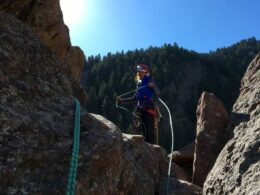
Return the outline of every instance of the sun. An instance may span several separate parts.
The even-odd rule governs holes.
[[[60,0],[60,5],[63,13],[63,17],[65,24],[69,26],[70,27],[77,25],[82,21],[86,12],[86,0]]]

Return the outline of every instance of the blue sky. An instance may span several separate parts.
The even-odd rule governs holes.
[[[260,40],[259,12],[260,8],[260,0],[75,0],[71,1],[67,0],[60,0],[63,12],[65,23],[70,27],[70,35],[72,44],[80,46],[86,56],[101,54],[103,56],[109,52],[114,53],[118,51],[125,51],[156,46],[160,47],[165,43],[173,44],[175,42],[182,47],[200,52],[208,52],[217,48],[229,46],[239,41],[253,36]]]

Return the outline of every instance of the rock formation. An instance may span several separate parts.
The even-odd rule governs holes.
[[[234,137],[228,141],[224,148],[219,155],[215,164],[204,183],[203,194],[238,194],[242,195],[255,194],[260,194],[260,120],[260,55],[259,53],[249,66],[242,80],[240,94],[233,108],[234,113],[245,115],[249,115],[248,120],[242,120],[234,129]]]
[[[33,28],[33,29],[37,34],[43,41],[66,65],[66,72],[69,73],[72,80],[78,86],[80,79],[80,75],[82,71],[83,65],[83,61],[84,55],[82,51],[79,47],[72,47],[70,42],[69,31],[68,27],[64,24],[63,17],[60,6],[59,0],[16,0],[10,1],[6,0],[2,0],[0,4],[0,11],[3,11],[16,17]]]
[[[228,120],[228,115],[222,103],[213,94],[204,92],[202,94],[198,104],[197,111],[197,134],[196,139],[194,159],[193,166],[193,183],[202,186],[209,172],[213,166],[218,155],[224,146],[226,142],[225,136],[227,133]]]
[[[173,176],[177,179],[184,180],[188,182],[191,182],[192,178],[192,170],[194,157],[195,143],[194,141],[181,149],[177,151],[172,152],[174,153],[168,155],[169,159],[172,154],[172,167]]]
[[[202,189],[198,186],[183,180],[178,180],[172,177],[170,181],[170,183],[168,193],[170,195],[201,195],[202,193]],[[168,178],[164,177],[161,181],[159,187],[159,195],[165,195],[167,194],[166,185],[167,187]]]
[[[14,17],[0,12],[0,93],[0,173],[0,194],[65,194],[73,141],[73,129],[75,105],[72,96],[72,89],[70,81],[62,69],[62,62],[41,41],[28,26],[22,23]],[[89,113],[81,108],[81,135],[76,190],[76,194],[154,194],[157,190],[161,180],[166,175],[167,165],[166,155],[162,148],[145,143],[141,138],[124,134],[113,124],[101,116]]]
[[[180,165],[191,164],[193,164],[194,157],[195,143],[193,142],[189,144],[181,149],[177,151],[175,151],[171,154],[172,156],[172,161]],[[170,155],[169,156],[170,158]]]

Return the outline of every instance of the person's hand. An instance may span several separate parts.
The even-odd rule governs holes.
[[[121,102],[122,100],[123,99],[119,96],[117,96],[116,98],[116,102],[117,101]]]

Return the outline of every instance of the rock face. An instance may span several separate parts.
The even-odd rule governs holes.
[[[194,157],[195,143],[196,142],[193,142],[189,144],[181,149],[177,151],[175,151],[171,154],[172,156],[172,161],[180,165],[191,164],[193,164]]]
[[[72,148],[75,104],[72,95],[72,89],[70,81],[62,69],[62,62],[41,41],[31,29],[12,16],[0,12],[0,94],[0,194],[65,194]],[[167,161],[164,151],[158,146],[153,146],[144,142],[139,138],[123,135],[115,125],[100,116],[89,113],[81,108],[81,136],[77,177],[76,194],[148,194],[154,194],[161,178],[167,173]]]
[[[227,133],[228,115],[223,105],[213,94],[204,92],[202,94],[198,104],[197,111],[197,135],[196,139],[194,159],[193,168],[193,183],[202,186],[209,172],[213,166],[218,155],[226,143],[225,136]]]
[[[9,14],[13,15],[27,24],[32,27],[37,34],[60,59],[62,59],[65,64],[67,64],[66,70],[69,74],[75,84],[79,84],[80,79],[80,75],[83,67],[83,59],[84,55],[81,49],[77,47],[72,47],[70,42],[69,31],[68,27],[64,23],[63,18],[59,2],[59,0],[13,0],[15,1],[2,0],[0,4],[0,11],[3,11]]]
[[[168,154],[169,159],[172,154],[172,167],[173,174],[177,180],[178,179],[184,180],[190,182],[191,182],[192,174],[193,173],[192,169],[194,157],[195,143],[196,142],[192,142],[181,149],[177,151],[175,151],[171,154],[169,156]]]
[[[191,182],[191,176],[187,174],[187,173],[182,167],[177,164],[173,162],[172,165],[172,170],[173,174],[172,174],[175,178],[179,180],[183,180],[186,181]]]
[[[233,107],[233,113],[239,113],[250,116],[247,121],[243,120],[234,130],[234,136],[226,145],[220,154],[204,185],[203,192],[205,194],[238,194],[242,195],[255,194],[260,194],[260,120],[260,55],[259,53],[249,66],[241,83],[240,95]]]
[[[200,187],[186,181],[182,180],[176,180],[175,178],[171,178],[169,186],[168,194],[167,191],[167,183],[168,181],[166,177],[161,180],[159,188],[159,195],[167,195],[165,194],[174,195],[200,195],[202,194],[202,190]]]
[[[115,125],[98,115],[91,115],[91,117],[85,116],[83,125],[82,142],[82,156],[80,157],[81,161],[78,172],[79,172],[78,179],[79,183],[77,193],[82,194],[154,194],[160,179],[164,174],[167,168],[167,164],[164,153],[160,147],[156,146],[152,146],[142,141],[136,141],[130,138],[132,136],[124,135],[122,136]],[[98,128],[100,131],[103,127],[103,132],[99,132]]]

